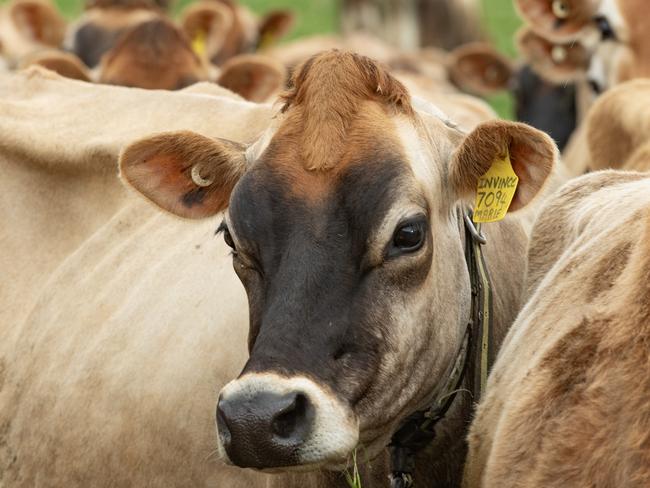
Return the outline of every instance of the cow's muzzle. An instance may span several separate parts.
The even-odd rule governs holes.
[[[332,394],[305,377],[285,377],[269,373],[259,374],[247,374],[227,385],[221,392],[216,411],[219,445],[222,456],[239,467],[267,470],[316,467],[333,467],[341,465],[356,446],[359,434],[358,423],[351,411]]]

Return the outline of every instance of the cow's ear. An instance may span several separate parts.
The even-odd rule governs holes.
[[[265,48],[275,44],[278,40],[287,35],[293,26],[295,19],[295,15],[290,10],[274,10],[267,13],[261,20],[259,26],[259,37],[258,48]]]
[[[122,151],[119,160],[120,175],[123,180],[159,207],[181,217],[195,219],[209,217],[223,210],[227,207],[232,190],[247,169],[243,145],[229,141],[212,139],[189,131],[180,131],[154,135],[131,144]]]
[[[516,41],[519,51],[530,64],[531,68],[539,75],[552,83],[558,84],[577,81],[583,78],[589,67],[590,55],[583,45],[577,42],[561,43],[554,43],[537,34],[528,27],[524,27],[516,34]]]
[[[264,102],[273,94],[278,92],[284,87],[287,76],[286,68],[279,63],[268,57],[259,55],[241,55],[233,58],[224,64],[217,80],[218,84],[240,95],[247,100],[257,102]]]
[[[10,10],[10,16],[18,31],[27,38],[49,46],[56,47],[61,45],[64,38],[66,26],[66,22],[56,9],[53,4],[46,0],[19,0],[11,5]]]
[[[453,154],[450,164],[450,183],[459,198],[471,198],[476,194],[479,178],[487,172],[495,162],[509,155],[513,171],[519,179],[518,185],[509,209],[513,211],[523,207],[530,203],[539,192],[549,176],[558,157],[558,150],[556,145],[548,135],[525,124],[505,121],[489,121],[479,125],[464,139]]]
[[[511,62],[504,56],[499,53],[489,44],[477,42],[466,44],[455,49],[450,55],[448,65],[448,71],[451,81],[464,91],[483,96],[509,89],[514,70]]]
[[[515,4],[522,18],[529,23],[533,30],[553,41],[564,42],[575,40],[592,21],[602,0],[515,0]]]
[[[40,52],[28,57],[22,61],[19,67],[22,69],[35,65],[41,66],[55,72],[60,75],[67,78],[89,82],[92,81],[89,69],[75,54],[52,50],[48,51]]]
[[[204,0],[191,5],[184,11],[181,23],[183,30],[190,40],[194,51],[203,58],[210,59],[217,54],[222,47],[228,34],[232,28],[234,20],[232,11],[226,6],[211,0]]]

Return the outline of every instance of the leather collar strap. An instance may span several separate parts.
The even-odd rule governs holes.
[[[463,216],[465,231],[465,257],[471,284],[471,314],[462,343],[441,392],[429,409],[416,412],[405,419],[401,427],[393,436],[389,446],[391,457],[391,488],[412,488],[414,483],[415,454],[433,441],[437,424],[446,414],[459,391],[468,391],[461,389],[462,382],[466,377],[475,403],[479,401],[485,389],[489,369],[493,362],[492,339],[492,294],[491,283],[481,247],[487,242],[477,227],[473,224],[471,212]]]

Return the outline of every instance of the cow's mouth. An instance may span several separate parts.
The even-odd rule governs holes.
[[[359,437],[358,421],[350,408],[327,389],[304,377],[288,377],[271,373],[245,375],[229,384],[222,390],[217,407],[217,426],[219,441],[219,449],[224,459],[237,466],[265,471],[312,470],[317,468],[336,469],[344,468],[350,455],[357,445]]]

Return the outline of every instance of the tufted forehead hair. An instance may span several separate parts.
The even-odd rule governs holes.
[[[303,163],[308,170],[330,170],[336,165],[344,151],[347,133],[352,124],[357,120],[364,105],[368,102],[374,102],[381,106],[388,115],[404,114],[411,117],[415,114],[411,104],[411,98],[404,85],[390,75],[385,68],[369,58],[353,53],[334,50],[315,55],[297,68],[292,79],[292,86],[282,97],[284,104],[281,111],[287,115],[284,125],[295,125],[300,127]]]

